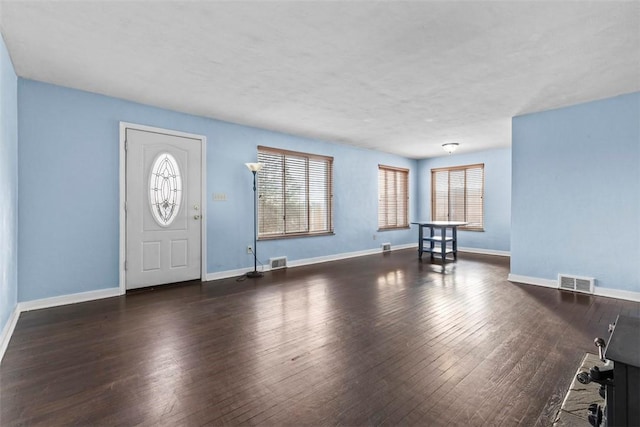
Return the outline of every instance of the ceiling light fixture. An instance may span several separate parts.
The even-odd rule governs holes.
[[[446,143],[442,145],[442,148],[450,154],[451,154],[455,151],[456,151],[459,145],[458,143]]]

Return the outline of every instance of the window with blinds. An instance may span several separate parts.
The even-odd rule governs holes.
[[[332,213],[332,171],[333,157],[328,157],[258,146],[258,161],[264,165],[258,173],[258,238],[263,239],[327,234],[333,232]]]
[[[484,164],[475,164],[455,167],[432,169],[431,173],[432,193],[431,197],[432,205],[432,220],[439,221],[462,221],[470,223],[460,229],[468,230],[483,231],[483,204],[484,182]]]
[[[379,165],[378,174],[379,203],[378,206],[378,229],[384,229],[405,228],[409,226],[408,221],[408,201],[409,197],[408,186],[409,169],[405,169],[381,165]]]

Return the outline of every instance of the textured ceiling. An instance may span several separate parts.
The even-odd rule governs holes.
[[[460,153],[511,145],[511,116],[554,108],[640,90],[640,2],[492,2],[333,2],[321,1],[299,2],[63,2],[1,1],[0,26],[16,70],[19,76],[171,109],[284,132],[380,150],[414,158],[443,155],[441,143],[460,142]]]

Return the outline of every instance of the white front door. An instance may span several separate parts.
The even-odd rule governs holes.
[[[126,128],[125,142],[126,158],[126,253],[125,272],[127,289],[191,280],[201,278],[201,252],[202,214],[201,185],[202,173],[201,148],[202,140],[151,131]]]

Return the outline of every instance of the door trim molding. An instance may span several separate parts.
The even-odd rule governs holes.
[[[119,220],[120,224],[119,231],[119,284],[120,294],[126,294],[126,273],[124,268],[126,257],[126,215],[125,208],[126,186],[126,154],[125,145],[126,129],[130,129],[150,132],[161,133],[173,136],[182,137],[199,140],[201,145],[201,222],[201,280],[206,280],[207,272],[206,262],[207,258],[206,226],[207,214],[206,216],[207,201],[206,176],[207,176],[206,161],[206,136],[202,135],[138,124],[120,121],[119,124],[119,134],[120,138],[119,147],[120,152],[119,161]]]

